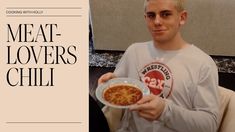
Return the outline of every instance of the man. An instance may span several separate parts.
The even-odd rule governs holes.
[[[185,23],[187,18],[187,13],[184,8],[183,4],[183,0],[145,0],[145,13],[144,15],[146,23],[153,40],[148,42],[133,44],[128,48],[113,73],[108,73],[101,76],[98,81],[99,84],[116,77],[127,77],[139,79],[147,85],[152,94],[148,96],[143,97],[136,105],[125,111],[121,121],[121,124],[117,130],[119,132],[202,132],[216,132],[218,125],[218,76],[217,67],[211,58],[195,46],[186,42],[181,36],[180,29]]]

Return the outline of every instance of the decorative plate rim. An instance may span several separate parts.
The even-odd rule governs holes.
[[[143,96],[151,94],[150,93],[150,91],[148,87],[142,82],[136,79],[130,78],[115,78],[111,79],[105,83],[101,84],[96,88],[96,92],[95,93],[98,100],[105,105],[116,108],[128,108],[134,104],[131,105],[123,106],[112,104],[107,101],[103,98],[103,92],[112,85],[125,84],[137,87],[138,88],[142,91],[143,95]]]

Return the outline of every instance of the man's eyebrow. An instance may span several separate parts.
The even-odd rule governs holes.
[[[149,11],[150,12],[146,12],[146,14],[155,14],[155,12]]]
[[[171,10],[164,10],[160,11],[160,13],[170,13],[174,11]],[[152,11],[148,11],[148,12],[145,13],[147,14],[156,14],[156,13]]]
[[[163,10],[159,12],[164,13],[170,13],[174,11],[169,10]]]

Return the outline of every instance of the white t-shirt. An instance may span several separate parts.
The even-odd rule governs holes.
[[[213,60],[206,54],[194,45],[189,45],[180,50],[172,51],[166,51],[155,48],[152,41],[142,43],[136,43],[130,46],[126,51],[115,69],[114,74],[118,77],[128,77],[138,79],[144,82],[150,89],[153,94],[163,97],[166,101],[166,105],[163,112],[160,117],[160,118],[154,121],[148,121],[143,118],[139,117],[137,113],[126,110],[122,119],[121,125],[117,131],[120,132],[189,132],[214,132],[217,130],[218,122],[218,109],[219,105],[218,94],[218,73],[217,68]]]

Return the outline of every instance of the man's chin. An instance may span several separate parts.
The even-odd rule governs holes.
[[[166,38],[158,36],[159,37],[154,37],[153,40],[158,43],[165,43],[167,41]]]

